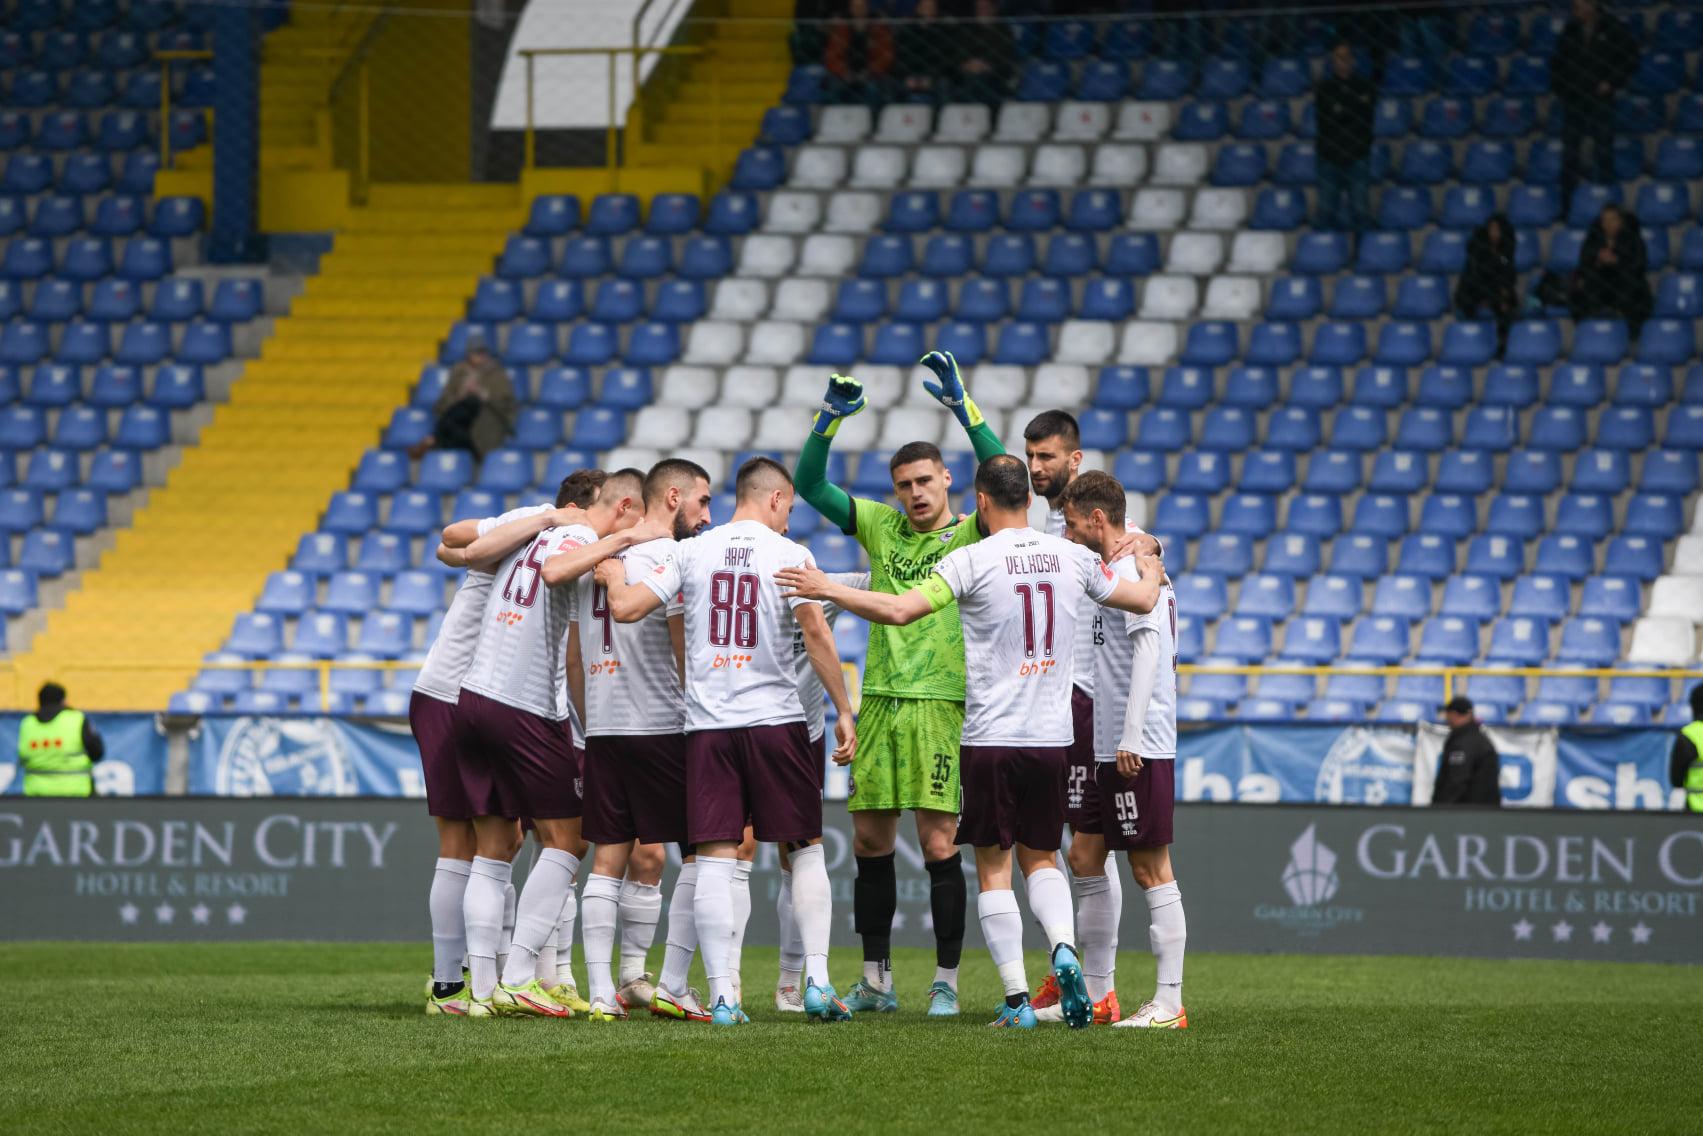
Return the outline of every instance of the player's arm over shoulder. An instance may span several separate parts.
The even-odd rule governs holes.
[[[1085,587],[1090,597],[1103,605],[1136,614],[1145,614],[1154,610],[1161,591],[1164,567],[1157,557],[1143,556],[1137,558],[1138,577],[1133,581],[1113,572],[1091,553],[1087,553],[1091,560],[1084,578]]]

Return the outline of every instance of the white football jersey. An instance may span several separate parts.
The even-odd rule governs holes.
[[[684,605],[686,730],[730,729],[806,720],[797,687],[792,608],[816,600],[784,599],[773,575],[782,568],[814,563],[805,548],[754,520],[723,525],[674,546],[643,580],[665,604],[678,597]]]
[[[800,699],[804,708],[809,735],[812,741],[820,741],[825,731],[825,690],[809,659],[802,630],[795,623],[794,648],[796,653],[797,685]],[[868,571],[859,573],[829,573],[827,577],[834,583],[862,590],[868,590],[871,575]],[[821,606],[831,629],[843,610],[837,605],[823,600]]]
[[[1141,615],[1099,607],[1106,630],[1095,652],[1096,681],[1102,697],[1096,699],[1094,710],[1094,751],[1098,761],[1115,761],[1120,742],[1132,677],[1133,639],[1139,628],[1153,628],[1159,635],[1160,664],[1149,701],[1141,739],[1140,757],[1158,759],[1174,758],[1176,745],[1176,603],[1173,588],[1164,584],[1153,612]],[[1134,581],[1140,578],[1134,557],[1124,557],[1110,566],[1118,577]]]
[[[469,570],[464,576],[441,623],[437,636],[429,648],[414,685],[416,691],[440,701],[456,703],[464,677],[473,658],[482,624],[484,609],[494,575],[486,572]],[[480,520],[477,533],[482,536],[494,528],[513,520],[550,511],[548,504],[517,508],[499,516]]]
[[[1079,626],[1073,670],[1073,684],[1091,699],[1095,696],[1097,685],[1096,649],[1104,637],[1104,619],[1108,617],[1096,606],[1091,620],[1086,620]],[[1047,534],[1065,539],[1066,524],[1063,509],[1049,509],[1047,520]],[[1138,533],[1144,530],[1126,519],[1125,532]]]
[[[550,528],[513,554],[498,568],[488,595],[478,645],[462,687],[510,706],[557,721],[565,720],[564,702],[566,633],[572,610],[573,588],[548,588],[542,580],[542,567],[552,554],[598,541],[596,533],[586,525]]]
[[[1063,747],[1072,743],[1070,680],[1079,625],[1091,619],[1090,601],[1103,601],[1115,588],[1116,579],[1092,552],[1066,540],[1026,528],[1006,529],[946,555],[934,568],[957,598],[963,626],[968,684],[963,744],[1023,747]]]
[[[589,571],[576,581],[577,621],[585,680],[586,732],[590,736],[678,734],[684,730],[685,712],[683,692],[667,620],[683,611],[678,595],[637,623],[623,624],[613,619],[608,610],[605,590]],[[676,546],[673,540],[660,539],[633,546],[616,556],[625,566],[627,583],[634,584],[645,578]]]

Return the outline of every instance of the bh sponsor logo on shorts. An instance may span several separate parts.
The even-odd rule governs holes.
[[[1336,869],[1337,854],[1317,838],[1316,825],[1309,825],[1290,846],[1290,855],[1280,875],[1280,882],[1290,904],[1257,904],[1253,914],[1258,921],[1274,923],[1303,937],[1314,937],[1341,925],[1361,923],[1365,915],[1361,908],[1332,904],[1342,883]]]

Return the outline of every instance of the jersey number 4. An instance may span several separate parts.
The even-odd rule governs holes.
[[[1023,605],[1023,626],[1026,657],[1034,658],[1039,638],[1043,656],[1049,657],[1053,656],[1054,637],[1054,586],[1048,582],[1040,582],[1033,585],[1025,584],[1014,585],[1014,589]],[[1038,628],[1037,613],[1044,618],[1044,629]],[[1042,609],[1040,613],[1036,612],[1037,605]]]
[[[724,647],[731,645],[748,649],[757,646],[758,631],[757,608],[760,583],[756,574],[745,572],[718,571],[711,575],[710,600],[709,641],[712,646]]]
[[[608,606],[606,589],[600,583],[593,586],[591,613],[593,617],[601,626],[602,651],[605,655],[612,653],[612,639],[611,616]]]
[[[529,547],[525,558],[517,559],[506,580],[502,595],[504,599],[522,608],[530,608],[536,600],[541,581],[541,559],[544,541],[536,541]],[[525,574],[524,570],[529,571],[530,575]]]

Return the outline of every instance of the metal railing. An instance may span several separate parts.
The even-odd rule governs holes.
[[[1427,665],[1364,666],[1342,665],[1258,665],[1180,664],[1177,671],[1186,675],[1236,675],[1258,677],[1267,675],[1403,677],[1407,676],[1442,677],[1444,686],[1443,701],[1453,698],[1457,680],[1478,677],[1546,678],[1551,677],[1584,678],[1656,678],[1672,680],[1703,678],[1703,669],[1553,667],[1498,667]]]
[[[525,61],[525,112],[523,169],[536,169],[535,88],[535,59],[540,57],[605,56],[607,61],[606,169],[620,169],[620,136],[622,128],[618,111],[618,59],[631,55],[635,107],[640,86],[640,61],[646,55],[685,56],[702,54],[703,49],[695,46],[640,46],[635,34],[635,43],[630,47],[591,47],[522,49],[519,53]],[[720,143],[721,89],[718,77],[716,84],[714,141]]]

